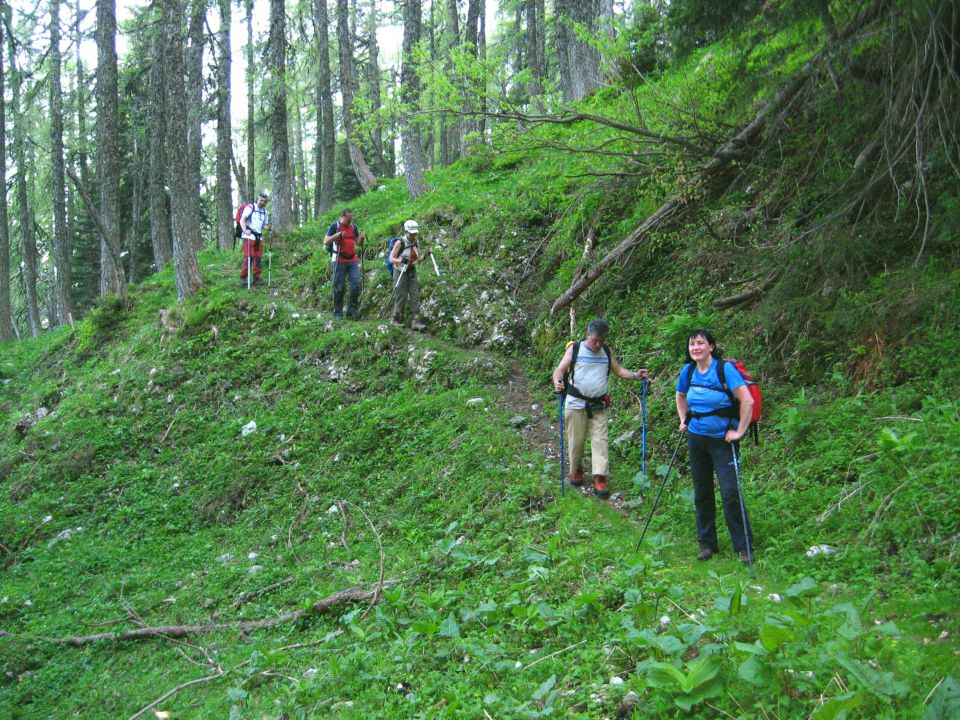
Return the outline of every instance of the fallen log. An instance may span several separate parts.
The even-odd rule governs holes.
[[[773,273],[759,285],[756,287],[715,301],[714,306],[719,309],[723,309],[733,307],[762,297],[776,281],[777,274]]]
[[[177,638],[195,634],[203,634],[222,631],[238,631],[245,632],[272,627],[282,623],[295,621],[306,615],[322,615],[341,605],[369,601],[379,594],[379,584],[376,589],[366,590],[356,587],[336,592],[313,603],[309,609],[301,609],[271,618],[223,623],[143,627],[118,633],[104,633],[51,639],[52,644],[78,646],[104,641],[118,641],[148,639],[158,637]]]

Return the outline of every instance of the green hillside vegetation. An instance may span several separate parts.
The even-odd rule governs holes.
[[[649,476],[641,474],[639,385],[614,380],[611,488],[621,500],[607,505],[568,488],[561,499],[556,443],[556,401],[547,379],[570,335],[568,312],[549,309],[582,270],[584,242],[592,228],[599,240],[595,255],[609,251],[669,198],[685,192],[711,152],[751,119],[822,45],[821,24],[801,21],[720,41],[642,78],[626,71],[623,86],[596,92],[581,109],[610,118],[645,116],[648,126],[687,143],[652,142],[598,123],[496,125],[493,140],[459,163],[427,175],[433,191],[410,203],[402,179],[349,203],[374,244],[365,255],[364,321],[332,323],[324,219],[272,243],[272,290],[238,287],[238,256],[207,250],[201,256],[203,289],[179,305],[170,267],[131,288],[129,308],[106,298],[78,325],[0,348],[0,717],[152,717],[154,709],[178,718],[534,718],[539,717],[948,718],[960,715],[958,596],[960,394],[953,363],[960,340],[960,277],[956,231],[960,208],[950,146],[931,153],[923,178],[929,212],[918,231],[913,194],[857,175],[858,156],[875,139],[878,96],[864,85],[817,83],[778,123],[761,150],[685,198],[681,221],[641,243],[576,301],[577,336],[593,316],[611,322],[611,344],[624,366],[651,368]],[[742,358],[762,381],[766,408],[759,446],[743,444],[743,487],[757,541],[754,577],[733,555],[723,529],[718,559],[698,564],[690,481],[683,453],[642,547],[635,546],[678,437],[673,395],[689,329],[712,327],[727,355]],[[377,319],[391,293],[381,253],[407,217],[416,217],[433,247],[441,275],[420,268],[428,334],[412,334]],[[69,644],[57,639],[181,625],[233,625],[210,632]],[[320,613],[314,603],[351,587],[370,594]],[[764,293],[725,309],[714,304],[771,278]],[[855,61],[884,50],[869,38],[844,51]]]

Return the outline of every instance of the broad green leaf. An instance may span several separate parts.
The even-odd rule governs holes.
[[[683,672],[671,664],[661,662],[651,663],[647,673],[647,684],[652,687],[682,690],[686,677]]]
[[[657,635],[651,640],[651,644],[660,649],[666,655],[678,655],[686,649],[686,645],[679,639],[671,635]]]
[[[532,697],[535,700],[541,700],[552,690],[555,685],[557,680],[556,675],[550,675],[552,676],[542,683],[533,694]]]
[[[416,621],[411,624],[411,629],[418,633],[425,635],[434,635],[439,631],[440,627],[438,624],[430,621]]]
[[[811,720],[844,720],[847,716],[849,711],[858,708],[863,702],[865,698],[863,691],[854,691],[828,700],[816,708],[811,716]]]
[[[754,657],[750,657],[739,665],[738,669],[738,673],[741,678],[747,682],[756,685],[761,686],[766,684],[765,670],[762,664]]]
[[[759,640],[763,647],[770,652],[775,652],[781,648],[784,643],[794,639],[794,633],[790,628],[781,624],[768,621],[760,626],[759,635]]]
[[[952,676],[947,676],[936,689],[930,698],[922,716],[922,720],[954,720],[960,716],[960,684]]]
[[[891,672],[878,672],[871,667],[864,664],[847,656],[839,655],[835,660],[846,669],[859,685],[876,697],[886,700],[892,697],[900,698],[906,695],[910,689],[909,685],[902,681],[896,680]]]
[[[713,655],[705,656],[701,655],[691,661],[687,664],[688,672],[685,683],[687,693],[707,684],[714,679],[719,674],[722,664],[720,657]]]
[[[442,637],[455,638],[460,637],[459,627],[452,613],[451,612],[441,624],[439,633]]]
[[[818,587],[815,580],[809,577],[805,577],[785,591],[786,597],[805,597],[815,595],[818,591]]]

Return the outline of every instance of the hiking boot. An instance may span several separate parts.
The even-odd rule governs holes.
[[[393,312],[390,319],[391,324],[397,327],[403,327],[402,316],[397,312]]]
[[[335,312],[333,316],[334,320],[339,321],[343,319],[343,317],[342,312]]]
[[[751,555],[747,550],[743,550],[738,553],[739,558],[745,565],[749,565],[751,561]]]
[[[705,561],[711,558],[716,552],[715,550],[709,547],[702,547],[699,552],[697,556],[697,561]]]
[[[593,480],[593,492],[596,497],[604,500],[609,498],[610,494],[606,477],[602,475],[595,474]]]
[[[257,286],[261,286],[264,284],[261,278],[259,277],[255,277],[252,282],[252,285]]]
[[[354,310],[348,310],[347,315],[350,319],[355,320],[361,320],[361,315],[358,311]]]
[[[426,329],[426,325],[422,321],[419,315],[415,315],[412,319],[411,325],[411,329],[415,331],[422,331]]]
[[[582,487],[584,480],[584,475],[582,471],[571,474],[570,479],[570,485],[574,487]]]
[[[242,288],[247,286],[247,280],[244,276],[239,279],[239,284]]]

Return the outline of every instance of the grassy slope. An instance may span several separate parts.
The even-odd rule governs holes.
[[[371,586],[379,575],[379,548],[360,507],[382,535],[388,585],[384,600],[364,618],[364,608],[245,635],[222,633],[196,638],[229,674],[183,692],[162,706],[180,717],[272,717],[336,712],[348,717],[533,717],[566,712],[584,717],[612,714],[628,689],[643,696],[637,717],[671,716],[683,704],[708,702],[733,714],[808,717],[821,693],[861,717],[919,717],[923,697],[956,663],[956,386],[940,348],[957,342],[958,276],[948,260],[891,271],[810,312],[821,328],[791,364],[767,344],[772,303],[725,316],[709,310],[722,280],[745,269],[698,265],[708,237],[670,238],[636,257],[632,273],[584,298],[581,313],[602,312],[614,322],[616,348],[627,365],[648,364],[658,376],[649,402],[654,466],[665,461],[672,443],[671,382],[685,328],[706,320],[763,375],[770,402],[763,446],[745,449],[745,483],[758,541],[758,577],[751,583],[729,555],[707,566],[695,564],[689,489],[672,482],[646,548],[632,553],[651,495],[624,514],[574,495],[555,503],[557,467],[523,442],[496,399],[508,373],[507,349],[524,357],[537,403],[550,412],[553,400],[541,381],[565,339],[564,324],[542,313],[575,269],[584,227],[606,201],[610,220],[602,237],[613,239],[654,204],[656,195],[627,199],[569,177],[589,168],[585,159],[543,152],[477,160],[431,175],[437,191],[410,205],[399,181],[355,203],[370,237],[385,238],[409,214],[442,235],[444,280],[422,279],[435,338],[416,338],[374,322],[328,327],[326,256],[314,246],[320,226],[308,227],[276,255],[281,296],[247,295],[233,286],[232,258],[205,255],[205,289],[178,313],[184,328],[160,344],[155,316],[175,298],[169,270],[139,287],[130,314],[106,306],[77,327],[0,350],[5,428],[0,449],[0,540],[17,558],[0,576],[0,626],[15,634],[0,645],[0,715],[16,717],[126,717],[173,686],[210,673],[199,650],[164,640],[58,649],[37,638],[133,627],[133,612],[149,624],[270,617],[355,583]],[[898,298],[919,299],[908,341],[877,349],[864,342],[867,319]],[[637,437],[614,448],[614,490],[627,488],[640,460]],[[620,383],[611,438],[636,427],[636,405]],[[53,411],[21,439],[9,428],[25,413],[43,405]],[[378,308],[390,290],[381,274],[371,273],[366,294]],[[823,542],[840,548],[836,555],[806,558],[805,549]],[[236,609],[238,595],[292,579]],[[671,674],[660,662],[701,672],[700,681]],[[532,250],[533,270],[518,262],[513,242]],[[817,517],[851,490],[857,491],[822,523]],[[663,88],[687,87],[682,73],[664,79]],[[498,325],[523,343],[493,340]],[[549,130],[550,138],[574,139],[581,131]],[[243,439],[239,429],[252,419],[258,431]],[[346,528],[336,500],[349,500]],[[808,358],[819,358],[820,373],[810,376]]]

